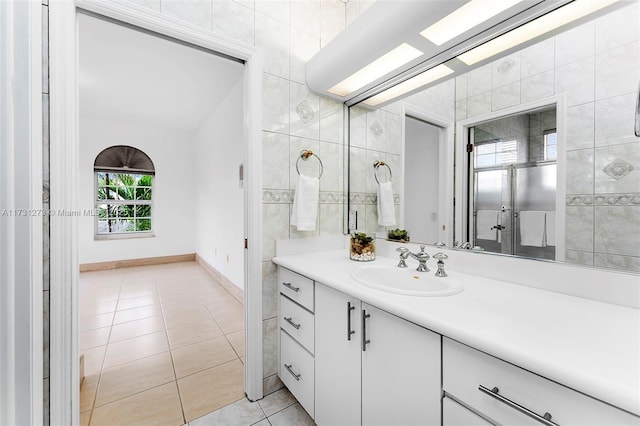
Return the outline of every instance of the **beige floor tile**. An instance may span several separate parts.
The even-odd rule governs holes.
[[[178,380],[178,384],[185,415],[186,421],[190,421],[234,402],[244,397],[243,385],[244,379],[243,365],[238,359],[227,363],[217,366]]]
[[[164,321],[162,316],[154,316],[152,317],[146,318],[139,320],[131,321],[115,325],[111,329],[111,333],[109,343],[112,343],[164,330],[165,328]]]
[[[243,311],[243,306],[232,296],[229,294],[226,296],[217,298],[215,301],[204,301],[205,305],[214,318],[217,318],[226,315],[228,315]]]
[[[85,374],[85,378],[81,387],[80,392],[80,411],[81,413],[93,410],[94,401],[100,377],[99,373],[89,375]]]
[[[128,298],[120,298],[117,305],[117,309],[118,311],[150,305],[159,304],[159,299],[157,294],[148,294],[140,297]]]
[[[105,356],[104,368],[109,368],[121,364],[137,360],[169,350],[168,342],[165,331],[160,331],[131,339],[109,344]]]
[[[105,353],[107,346],[105,345],[91,348],[79,351],[80,356],[84,354],[84,369],[85,375],[95,374],[99,374],[103,366],[103,362],[105,357]]]
[[[120,294],[119,298],[129,298],[140,297],[148,295],[157,294],[157,291],[154,284],[144,284],[127,286],[123,285]]]
[[[225,334],[228,334],[239,331],[244,330],[244,314],[243,310],[241,310],[236,312],[215,318],[218,324]]]
[[[131,425],[178,426],[184,423],[176,382],[172,382],[114,402],[97,408],[93,412],[91,422],[93,426],[105,425],[109,426],[120,425],[133,426]]]
[[[177,277],[165,276],[157,278],[157,282],[156,284],[157,290],[159,294],[170,292],[178,291],[186,286],[186,282],[183,278]]]
[[[245,357],[245,331],[239,331],[233,333],[227,334],[226,337],[239,357]]]
[[[172,360],[170,352],[166,352],[152,356],[111,368],[103,370],[95,401],[95,406],[98,407],[106,404],[135,394],[175,380]]]
[[[170,345],[172,349],[201,342],[207,340],[224,335],[213,318],[203,321],[176,328],[171,328],[167,330]]]
[[[95,303],[79,303],[79,316],[88,316],[101,314],[115,312],[116,308],[117,300],[107,302],[94,304]]]
[[[201,322],[212,318],[208,311],[203,306],[202,310],[195,310],[192,312],[184,311],[179,313],[179,314],[167,316],[168,312],[165,315],[165,322],[167,329],[181,327],[198,322]]]
[[[120,292],[119,290],[115,290],[106,292],[102,291],[86,290],[80,289],[79,294],[79,306],[82,306],[84,304],[93,304],[91,305],[106,303],[116,301],[118,300]]]
[[[172,351],[173,358],[176,375],[179,378],[225,363],[238,358],[235,352],[224,336],[208,340],[192,345],[182,347]]]
[[[80,416],[80,426],[89,426],[90,422],[91,415],[91,411],[86,411],[88,412],[81,413]]]
[[[79,318],[79,332],[101,328],[108,327],[112,325],[114,314],[113,312],[109,313],[101,314],[97,315],[81,316]]]
[[[147,318],[149,317],[163,315],[159,304],[155,304],[151,305],[145,306],[115,312],[114,324],[119,324],[131,321]]]
[[[95,347],[100,346],[106,345],[108,341],[111,328],[109,327],[102,328],[81,332],[79,334],[79,349],[80,351]]]

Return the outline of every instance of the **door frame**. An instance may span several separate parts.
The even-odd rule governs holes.
[[[263,397],[262,320],[262,273],[261,262],[262,230],[261,185],[262,59],[260,51],[255,47],[169,17],[152,10],[120,1],[77,0],[49,2],[50,86],[50,204],[52,210],[77,210],[79,145],[78,133],[77,24],[76,14],[78,9],[224,54],[244,61],[244,132],[245,238],[249,241],[245,253],[245,341],[247,350],[245,364],[245,393],[250,400],[257,400]],[[50,223],[50,420],[51,424],[79,424],[78,310],[78,287],[79,265],[77,253],[77,227],[73,217],[52,216]]]
[[[567,130],[566,124],[567,110],[566,94],[560,94],[521,104],[458,121],[456,125],[456,175],[455,196],[456,200],[455,217],[455,235],[462,245],[464,232],[464,217],[471,215],[473,203],[467,199],[470,180],[467,175],[469,168],[469,158],[466,147],[469,141],[469,128],[485,122],[505,117],[524,113],[547,106],[556,106],[556,125],[558,142],[557,151],[556,224],[556,261],[564,261],[565,255],[565,228],[566,202],[566,152]],[[473,236],[473,221],[469,231]]]

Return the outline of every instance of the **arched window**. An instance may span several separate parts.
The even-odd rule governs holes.
[[[116,235],[151,234],[153,230],[152,207],[153,179],[156,172],[152,161],[147,154],[136,148],[129,146],[119,145],[110,147],[102,151],[96,158],[94,164],[94,170],[96,182],[96,203],[95,207],[97,212],[96,236]]]

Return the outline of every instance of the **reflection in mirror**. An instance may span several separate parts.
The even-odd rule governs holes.
[[[410,230],[410,234],[414,241],[425,242],[436,242],[440,239],[439,230],[439,193],[438,189],[440,184],[440,136],[441,128],[428,122],[409,115],[405,115],[405,165],[404,169],[405,193],[420,195],[406,198],[404,202],[404,227]]]
[[[370,170],[375,159],[384,159],[391,165],[394,175],[394,189],[398,227],[408,229],[414,242],[434,243],[430,236],[418,237],[408,219],[409,201],[420,200],[430,191],[439,190],[447,213],[438,215],[439,239],[451,247],[456,241],[479,245],[496,252],[506,252],[521,256],[561,260],[576,264],[640,272],[640,138],[633,134],[640,63],[639,31],[640,21],[640,2],[633,1],[616,10],[502,56],[425,89],[374,111],[355,106],[350,108],[350,209],[359,211],[359,229],[383,234],[386,229],[377,225],[375,181]],[[487,142],[492,139],[506,138],[478,124],[552,104],[556,106],[556,205],[542,203],[511,207],[515,211],[556,212],[556,245],[551,245],[547,234],[546,247],[523,245],[518,216],[497,224],[505,226],[513,219],[511,236],[504,230],[500,241],[487,242],[475,233],[474,211],[485,209],[468,203],[467,195],[475,196],[474,186],[468,192],[468,168],[464,161],[469,126],[478,142],[486,136],[485,157],[478,158],[478,172],[504,148]],[[409,154],[405,119],[406,114],[440,126],[445,153],[439,152],[442,161],[437,185],[426,178],[429,160]],[[544,142],[527,149],[527,155],[540,153],[513,163],[511,172],[500,166],[500,186],[510,173],[514,180],[505,188],[520,193],[517,186],[531,179],[546,180],[545,176],[526,176],[526,171],[552,171],[554,136],[552,126],[544,126],[536,136]],[[432,215],[428,212],[417,221],[430,224]],[[408,185],[409,179],[422,185]],[[454,167],[453,154],[455,145],[456,163]],[[495,211],[496,205],[485,210]]]
[[[556,109],[530,112],[482,123],[469,128],[469,137],[474,148],[468,153],[471,170],[468,176],[471,190],[469,194],[471,210],[465,219],[474,245],[487,251],[535,258],[555,260],[557,155]]]

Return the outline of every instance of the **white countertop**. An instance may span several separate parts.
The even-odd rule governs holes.
[[[351,277],[351,271],[365,263],[350,261],[346,249],[305,254],[273,257],[274,263],[443,335],[635,414],[640,416],[640,310],[456,272],[447,269],[449,277],[464,282],[466,289],[456,295],[437,297],[404,296],[377,290],[362,285]],[[379,257],[372,264],[396,266],[397,259]]]

